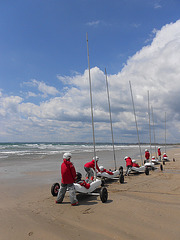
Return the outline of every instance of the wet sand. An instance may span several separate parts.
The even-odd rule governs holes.
[[[180,219],[180,147],[168,151],[170,162],[163,165],[164,171],[161,172],[159,168],[155,171],[151,171],[148,176],[144,174],[127,176],[123,185],[116,181],[105,183],[109,194],[107,203],[102,203],[99,196],[86,196],[78,195],[79,205],[74,207],[70,205],[69,197],[67,192],[63,204],[55,204],[56,197],[52,196],[50,190],[52,184],[50,182],[44,184],[31,181],[36,178],[48,178],[50,176],[59,174],[59,170],[51,171],[31,171],[25,174],[24,177],[20,178],[15,182],[10,179],[1,179],[0,186],[0,240],[12,240],[16,239],[21,240],[29,239],[36,240],[68,240],[72,239],[77,240],[82,239],[91,240],[89,239],[108,240],[130,239],[147,240],[155,239],[172,240],[178,240],[180,235],[180,229],[179,225]],[[175,158],[175,163],[171,160]]]

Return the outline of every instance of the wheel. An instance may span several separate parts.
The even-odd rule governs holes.
[[[51,188],[51,193],[53,196],[57,196],[58,194],[58,190],[59,192],[60,187],[59,183],[54,183]]]
[[[119,181],[121,184],[124,183],[124,176],[125,175],[121,174],[119,176]]]
[[[121,165],[119,169],[120,175],[123,174],[123,167]]]
[[[146,166],[145,173],[147,175],[149,175],[149,170]]]
[[[103,187],[102,187],[100,191],[100,198],[103,203],[107,202],[108,197],[108,193],[107,188]]]
[[[163,171],[163,167],[161,163],[160,166],[160,170]]]

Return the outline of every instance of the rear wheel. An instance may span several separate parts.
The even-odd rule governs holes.
[[[103,203],[107,202],[108,197],[108,193],[107,188],[103,187],[102,187],[100,191],[100,198]]]
[[[123,174],[123,168],[124,167],[120,166],[119,171],[120,175]]]
[[[54,183],[51,188],[51,193],[53,196],[57,196],[58,194],[58,190],[59,192],[60,187],[59,183]]]
[[[119,176],[119,181],[121,184],[124,183],[124,176],[125,175],[121,174]]]
[[[145,173],[147,175],[149,175],[149,170],[146,166]]]
[[[160,164],[160,170],[163,171],[163,166],[164,165]]]

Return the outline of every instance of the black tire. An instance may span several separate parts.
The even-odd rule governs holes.
[[[121,174],[119,176],[119,181],[121,184],[124,183],[124,176],[125,175]]]
[[[102,187],[100,191],[100,198],[102,202],[103,203],[107,202],[108,197],[108,193],[107,188],[103,187]]]
[[[149,175],[149,170],[146,166],[145,173],[147,175]]]
[[[51,193],[53,196],[57,196],[58,194],[58,192],[60,188],[60,184],[58,183],[54,183],[51,188]]]
[[[163,171],[163,166],[164,165],[160,164],[160,170]]]
[[[120,175],[123,174],[123,167],[121,166],[120,165],[119,172]]]

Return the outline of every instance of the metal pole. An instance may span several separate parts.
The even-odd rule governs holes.
[[[166,152],[166,111],[165,113],[165,154]]]
[[[92,96],[92,91],[91,82],[90,67],[89,54],[88,39],[88,33],[86,33],[87,44],[87,48],[88,62],[89,74],[89,78],[90,94],[91,110],[92,123],[93,139],[94,152],[95,168],[95,180],[97,175],[96,170],[96,156],[95,141],[94,126],[94,122],[93,111]]]
[[[109,92],[108,83],[107,76],[106,67],[105,69],[106,81],[107,93],[108,97],[109,111],[110,120],[111,128],[112,139],[113,153],[114,157],[115,169],[116,171],[116,159],[115,155],[114,142],[113,132],[112,123],[111,110],[110,101]]]
[[[143,165],[142,153],[141,150],[139,136],[138,128],[136,116],[134,103],[132,91],[131,82],[129,81],[130,88],[132,101],[134,114],[136,126],[137,133],[139,146],[140,153],[141,159],[141,164]]]
[[[150,119],[150,112],[149,99],[149,90],[148,93],[148,108],[149,122],[149,130],[150,144],[150,155],[152,158],[151,151],[151,132]]]
[[[153,107],[151,106],[152,113],[153,125],[154,138],[155,150],[155,154],[157,160],[157,156],[156,145],[155,132],[154,121],[153,108]]]

